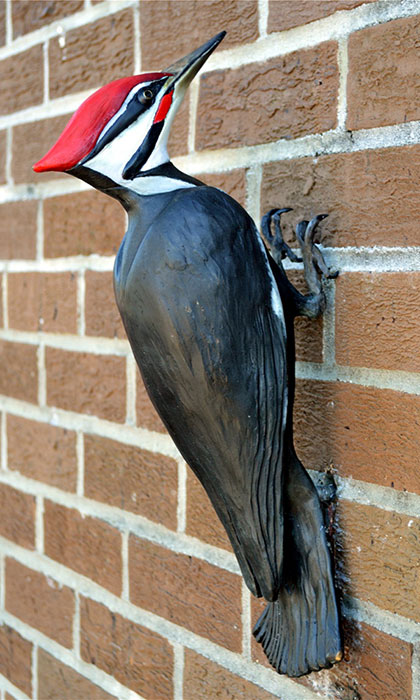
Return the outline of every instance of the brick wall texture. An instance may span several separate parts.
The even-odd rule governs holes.
[[[420,255],[418,232],[418,186],[420,171],[419,0],[0,0],[0,545],[0,700],[162,700],[240,699],[261,700],[415,700],[420,698],[420,361],[419,357]],[[326,258],[341,273],[327,288],[328,308],[323,320],[297,322],[297,387],[295,422],[298,453],[312,474],[332,469],[340,486],[332,543],[344,630],[345,660],[333,669],[292,681],[273,672],[250,632],[263,606],[246,591],[228,540],[199,483],[179,455],[148,398],[132,357],[113,298],[112,263],[125,229],[125,215],[119,204],[62,173],[33,174],[32,164],[45,154],[82,100],[106,82],[144,70],[162,69],[224,28],[228,35],[194,82],[173,127],[169,148],[177,166],[238,198],[256,220],[269,208],[288,205],[295,210],[285,218],[285,238],[293,245],[292,225],[300,218],[329,211],[320,236]],[[301,286],[300,266],[289,274]]]

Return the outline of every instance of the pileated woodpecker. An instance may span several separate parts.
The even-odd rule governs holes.
[[[294,352],[293,319],[298,313],[314,317],[324,309],[322,278],[330,274],[312,237],[322,216],[298,225],[297,233],[311,294],[302,297],[288,281],[281,263],[283,256],[295,257],[282,238],[279,221],[282,210],[271,210],[263,219],[263,229],[273,255],[268,254],[255,225],[244,209],[227,194],[179,171],[168,159],[166,145],[171,123],[191,80],[224,37],[222,32],[163,72],[154,72],[116,80],[97,91],[81,105],[52,149],[33,168],[38,172],[51,170],[68,172],[120,201],[128,213],[129,226],[116,258],[114,272],[115,296],[131,346],[153,404],[179,449],[204,486],[228,535],[250,592],[270,602],[253,630],[274,668],[293,677],[329,666],[341,658],[341,641],[332,573],[321,508],[316,490],[293,450],[292,411],[294,391]]]

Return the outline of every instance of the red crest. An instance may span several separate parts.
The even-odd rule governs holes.
[[[37,172],[52,171],[68,171],[89,154],[96,144],[100,134],[108,122],[118,111],[129,93],[136,85],[171,75],[170,73],[160,73],[156,72],[129,77],[116,80],[102,87],[85,100],[72,117],[57,141],[42,159],[33,166],[33,170]]]

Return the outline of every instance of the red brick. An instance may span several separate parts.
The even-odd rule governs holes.
[[[0,184],[4,184],[6,181],[6,156],[7,140],[6,131],[0,131]],[[1,12],[1,8],[4,7],[4,2],[0,7],[0,14]],[[0,19],[1,22],[1,16]]]
[[[271,32],[281,31],[320,19],[340,10],[350,10],[357,6],[375,0],[297,0],[280,0],[269,0],[269,7],[268,31]]]
[[[133,12],[129,10],[124,10],[75,29],[66,33],[64,46],[60,46],[60,37],[50,40],[49,44],[50,78],[50,97],[55,98],[91,88],[99,87],[115,79],[134,74],[134,53]]]
[[[312,49],[298,51],[260,63],[249,64],[241,68],[204,74],[200,82],[200,97],[197,121],[197,148],[237,147],[275,141],[281,138],[295,138],[305,134],[322,132],[334,128],[336,124],[337,94],[338,87],[337,46],[335,42],[325,42]]]
[[[420,119],[420,99],[418,87],[418,36],[420,28],[420,14],[411,17],[373,26],[350,35],[349,42],[349,70],[347,86],[348,104],[347,129],[368,128],[407,122]]]
[[[323,358],[323,319],[321,315],[318,319],[310,319],[303,317],[297,317],[294,324],[295,330],[295,356],[297,361],[318,362],[322,362]],[[295,270],[288,270],[287,275],[292,284],[303,294],[308,294],[308,289],[304,279],[303,271]]]
[[[418,456],[420,452],[420,437],[418,429],[420,422],[420,397],[395,391],[365,387],[344,383],[308,381],[297,381],[295,409],[296,448],[305,466],[314,469],[326,469],[332,464],[340,475],[407,491],[420,493],[420,476],[418,468]]]
[[[68,491],[75,491],[77,474],[76,451],[76,436],[75,432],[15,416],[7,415],[7,424],[8,469],[17,470],[26,477],[36,479]]]
[[[236,169],[226,172],[210,173],[198,175],[198,178],[210,186],[218,188],[224,191],[245,207],[246,197],[246,173],[245,169]]]
[[[12,175],[15,183],[40,183],[67,176],[62,173],[47,172],[43,173],[35,173],[31,167],[42,158],[57,140],[69,120],[70,115],[57,117],[24,124],[13,127],[12,132]]]
[[[35,544],[35,497],[20,491],[4,483],[0,485],[0,511],[2,514],[0,521],[0,535],[24,547],[33,549]]]
[[[134,691],[143,697],[151,700],[169,698],[173,697],[173,650],[168,641],[159,635],[109,610],[103,605],[82,597],[81,602],[81,657],[87,662],[93,664],[115,678],[126,687]]]
[[[218,698],[218,700],[235,700],[239,698],[257,700],[272,700],[275,696],[252,683],[233,674],[224,668],[189,649],[185,650],[184,679],[184,700],[196,700],[200,698]]]
[[[344,273],[337,279],[336,308],[336,359],[338,364],[418,372],[420,369],[420,357],[418,351],[418,339],[420,331],[420,318],[418,312],[420,301],[420,274],[399,272],[382,274],[366,273]]]
[[[177,464],[174,460],[164,456],[93,435],[85,435],[85,496],[133,512],[160,523],[172,529],[177,527]]]
[[[258,34],[258,9],[256,0],[230,0],[229,4],[221,0],[160,0],[160,2],[144,2],[141,11],[141,40],[142,66],[148,69],[162,70],[169,67],[173,62],[208,40],[210,36],[220,30],[221,17],[223,17],[223,29],[228,30],[219,50],[224,49],[256,39]],[[174,27],[176,27],[176,43],[175,40]]]
[[[85,309],[86,335],[126,338],[126,336],[119,312],[116,304],[113,286],[113,276],[112,272],[104,272],[86,271],[86,278]]]
[[[37,273],[23,273],[9,274],[8,283],[9,327],[18,330],[72,333],[77,333],[77,276],[73,273]]]
[[[331,669],[312,674],[302,679],[303,684],[316,691],[321,687],[331,689],[334,698],[366,698],[366,700],[410,700],[412,687],[411,668],[412,645],[379,631],[368,625],[344,620],[343,624],[344,640],[344,660]]]
[[[45,252],[46,257],[54,257],[97,254],[102,255],[112,255],[116,253],[125,232],[125,217],[123,208],[115,201],[99,192],[90,191],[81,193],[67,195],[46,199],[44,206]]]
[[[125,358],[119,357],[66,351],[53,348],[46,348],[47,387],[47,404],[67,410],[94,415],[112,421],[123,422],[125,418]]]
[[[134,604],[151,611],[212,641],[237,652],[241,651],[241,581],[240,577],[201,560],[188,556],[170,551],[158,545],[130,536],[129,545],[130,596]]]
[[[43,54],[42,43],[27,50],[0,61],[0,71],[2,78],[0,85],[0,114],[8,114],[41,103],[43,99]]]
[[[188,143],[189,121],[190,101],[189,94],[187,93],[175,116],[173,124],[170,131],[168,142],[168,152],[171,158],[188,153]]]
[[[137,372],[136,401],[136,405],[137,419],[139,427],[145,428],[149,430],[166,433],[166,429],[155,409],[147,393],[139,372]]]
[[[7,611],[69,649],[72,645],[72,632],[74,609],[74,594],[68,587],[63,586],[51,578],[29,568],[10,558],[6,558],[6,599],[5,606]]]
[[[339,525],[336,549],[340,556],[337,565],[337,576],[345,592],[351,595],[373,603],[379,607],[420,622],[420,599],[418,593],[418,572],[420,552],[420,520],[389,511],[370,506],[341,501],[338,511],[339,515]]]
[[[117,595],[121,594],[122,563],[121,556],[121,534],[114,528],[104,522],[89,516],[83,516],[78,512],[46,500],[44,517],[45,535],[45,551],[46,555],[72,569],[90,578]]]
[[[38,651],[38,689],[39,697],[43,700],[74,700],[77,698],[80,700],[111,700],[116,697],[110,695],[87,679],[40,648]]]
[[[0,205],[0,259],[34,259],[36,255],[37,208],[37,202],[33,201],[25,202],[13,202],[5,203]]]
[[[416,215],[418,202],[412,183],[420,177],[420,146],[409,146],[340,154],[270,163],[264,166],[261,209],[264,213],[274,206],[291,206],[295,211],[283,218],[285,239],[296,244],[292,230],[297,221],[324,212],[329,213],[329,217],[320,228],[320,238],[324,244],[331,246],[366,246],[377,245],[394,246],[417,245]]]
[[[6,3],[1,1],[0,6],[0,44],[2,47],[5,43],[6,39]]]
[[[188,468],[187,475],[187,505],[186,528],[187,534],[191,535],[211,544],[232,551],[230,542],[225,530],[216,514],[212,505],[203,487],[190,468]]]
[[[12,342],[0,341],[0,365],[8,370],[0,373],[0,393],[14,398],[35,403],[37,402],[37,365],[36,348],[35,346]]]
[[[12,7],[12,15],[13,39],[41,28],[56,20],[82,10],[84,5],[83,0],[47,0],[32,0],[29,2],[26,0],[13,0]]]
[[[4,624],[0,626],[0,673],[21,690],[29,696],[32,696],[32,682],[31,678],[32,654],[32,644],[21,636],[19,633],[7,625]]]
[[[300,361],[315,362],[322,363],[323,355],[323,322],[322,317],[314,320],[301,317],[297,317],[295,321],[295,344],[296,360]]]

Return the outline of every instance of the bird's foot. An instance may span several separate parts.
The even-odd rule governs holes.
[[[277,265],[277,272],[276,276],[277,284],[282,287],[283,292],[293,305],[293,313],[311,318],[316,318],[325,310],[326,299],[323,287],[325,280],[336,278],[339,272],[329,269],[321,250],[315,242],[316,235],[319,223],[326,218],[326,214],[317,215],[309,221],[304,220],[299,222],[296,229],[296,238],[303,257],[298,256],[284,240],[280,224],[281,215],[292,210],[291,208],[273,209],[267,212],[262,219],[261,226],[263,235],[269,246],[271,256]],[[303,262],[305,279],[310,293],[304,296],[288,280],[281,261],[286,257],[293,262]]]
[[[302,253],[305,276],[310,292],[318,295],[321,291],[321,279],[335,279],[338,275],[338,271],[334,271],[329,268],[326,262],[322,252],[315,242],[315,239],[319,223],[329,215],[327,214],[321,214],[312,218],[309,222],[305,220],[299,222],[296,228],[296,238]]]
[[[281,215],[293,209],[287,207],[279,209],[276,208],[272,209],[263,216],[261,223],[262,232],[270,248],[271,255],[278,264],[286,257],[293,262],[302,262],[302,258],[296,255],[294,251],[290,247],[284,240],[281,228],[280,221]]]

